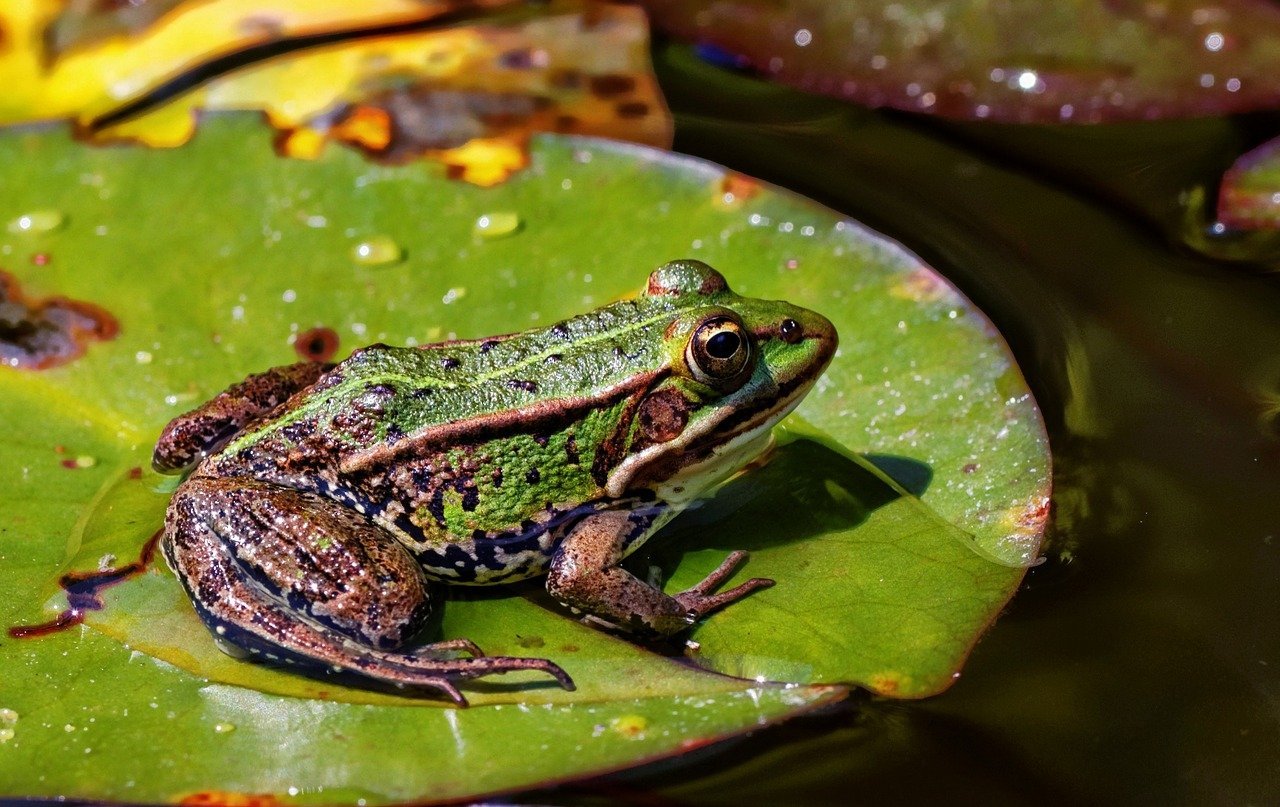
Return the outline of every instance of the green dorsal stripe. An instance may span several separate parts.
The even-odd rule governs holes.
[[[578,410],[601,396],[611,396],[632,377],[651,373],[665,366],[661,337],[645,337],[642,331],[666,324],[681,308],[707,303],[707,298],[643,297],[610,305],[554,326],[490,339],[441,343],[414,348],[371,347],[358,351],[332,371],[343,377],[331,387],[314,390],[287,413],[238,437],[225,451],[235,453],[291,425],[312,421],[322,425],[333,414],[358,407],[371,390],[380,387],[386,397],[373,403],[383,408],[379,418],[383,426],[419,438],[439,427],[481,419],[489,421],[513,411],[530,411],[525,421],[545,419],[538,412],[563,405]],[[350,447],[357,452],[387,442],[385,431],[376,442],[360,441]],[[620,361],[609,344],[626,355]]]

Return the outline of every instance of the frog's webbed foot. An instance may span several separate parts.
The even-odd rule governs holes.
[[[574,526],[557,551],[547,581],[548,591],[562,603],[586,612],[592,619],[628,632],[669,637],[683,632],[699,619],[756,591],[774,585],[771,579],[754,578],[720,594],[712,593],[730,577],[747,556],[745,551],[732,552],[720,566],[694,587],[674,596],[663,593],[658,587],[642,581],[620,566],[624,546],[635,530],[643,528],[626,511],[605,511],[585,518]]]
[[[422,627],[430,611],[430,591],[419,565],[400,543],[358,514],[321,497],[250,480],[196,478],[181,485],[170,506],[162,548],[170,564],[189,593],[199,615],[221,641],[260,659],[362,676],[393,685],[437,690],[462,706],[467,702],[457,688],[457,681],[519,670],[544,671],[566,689],[574,688],[570,677],[548,659],[486,656],[470,640],[453,639],[417,648],[405,648],[402,644]]]
[[[728,590],[718,594],[712,593],[723,584],[748,557],[748,552],[741,550],[733,552],[713,571],[700,582],[689,589],[672,597],[686,609],[688,621],[692,623],[712,612],[737,601],[756,591],[773,586],[775,581],[768,578],[753,578]]]

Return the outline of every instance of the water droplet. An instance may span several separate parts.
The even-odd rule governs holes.
[[[496,211],[482,215],[477,218],[473,227],[473,235],[485,239],[496,239],[515,234],[520,228],[522,223],[518,213],[511,211]]]
[[[463,287],[450,288],[442,297],[442,302],[447,305],[452,303],[466,295],[466,289]]]
[[[56,230],[63,226],[66,220],[65,214],[58,210],[46,209],[33,211],[22,215],[8,223],[8,230],[12,233],[44,233]]]
[[[1223,35],[1219,32],[1212,32],[1207,34],[1204,40],[1204,45],[1205,49],[1211,52],[1218,52],[1224,47],[1225,39]]]
[[[152,354],[147,351],[137,351],[135,354],[135,361],[139,364],[149,364],[152,362],[153,358]]]
[[[95,457],[87,455],[79,455],[74,461],[75,466],[78,468],[89,468],[97,464],[97,459]]]
[[[355,245],[351,251],[352,260],[358,264],[371,266],[397,263],[404,259],[404,250],[398,243],[388,236],[378,235],[369,238]]]
[[[282,301],[286,303],[291,303],[295,301],[297,297],[296,291],[292,289],[287,289],[282,294]]]
[[[811,43],[813,37],[810,30],[802,28],[795,32],[794,39],[795,44],[800,47],[805,47]]]
[[[235,731],[237,725],[230,723],[216,723],[213,728],[216,733],[223,734],[229,733]]]

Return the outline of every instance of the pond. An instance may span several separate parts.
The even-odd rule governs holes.
[[[916,703],[863,699],[824,719],[790,724],[679,772],[659,771],[603,791],[616,798],[655,788],[678,804],[828,803],[853,797],[871,803],[1266,803],[1280,798],[1280,620],[1275,598],[1280,568],[1280,293],[1276,252],[1258,248],[1254,262],[1215,260],[1180,242],[1201,240],[1178,206],[1179,192],[1209,186],[1242,150],[1280,131],[1277,116],[1082,127],[959,125],[919,116],[860,109],[709,69],[680,46],[655,50],[660,79],[676,117],[676,148],[803,192],[904,243],[955,283],[993,319],[1012,347],[1045,416],[1054,455],[1053,513],[1043,564],[1033,568],[994,628],[980,641],[957,684],[940,697]]]

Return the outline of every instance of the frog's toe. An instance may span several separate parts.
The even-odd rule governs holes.
[[[376,657],[390,666],[402,669],[402,675],[407,676],[431,676],[447,671],[451,677],[466,679],[526,670],[542,672],[555,679],[564,690],[573,691],[576,687],[571,677],[558,665],[548,659],[533,657],[487,656],[446,660],[425,659],[416,654],[396,654],[377,652]],[[413,683],[405,677],[404,683]]]
[[[674,599],[686,610],[688,621],[692,623],[712,612],[737,601],[756,591],[773,586],[776,581],[766,578],[753,578],[726,591],[716,594],[711,593],[731,577],[734,572],[748,557],[748,553],[744,551],[734,551],[717,568],[696,585],[682,593],[675,595]]]

